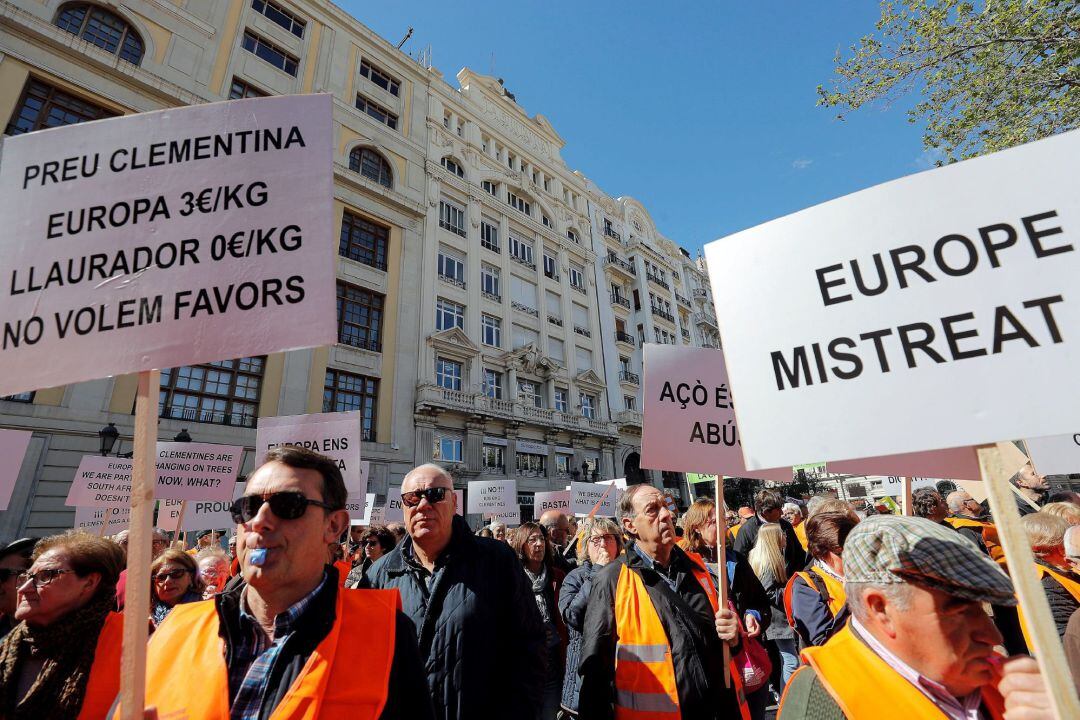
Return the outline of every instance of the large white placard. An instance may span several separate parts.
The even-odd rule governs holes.
[[[1080,432],[1057,436],[1030,438],[1025,441],[1034,466],[1039,473],[1045,475],[1060,475],[1080,473]]]
[[[401,501],[401,486],[388,488],[387,501],[383,511],[383,523],[404,522],[404,516]]]
[[[1080,384],[1064,382],[1080,365],[1080,302],[1073,292],[1080,272],[1080,194],[1075,192],[1076,159],[1080,154],[1080,131],[1072,131],[1030,144],[908,177],[850,195],[711,243],[706,252],[729,374],[738,396],[737,414],[744,454],[749,468],[776,467],[819,457],[828,461],[975,445],[1010,438],[1064,434],[1080,426]],[[1017,397],[1039,412],[1016,412]]]
[[[19,475],[25,454],[33,434],[27,431],[0,429],[0,474],[0,511],[7,510],[9,502]]]
[[[599,506],[594,515],[598,517],[615,517],[616,498],[619,491],[616,486],[610,484],[604,485],[597,483],[571,482],[571,512],[577,515],[587,515]]]
[[[6,227],[0,238],[0,395],[155,368],[167,368],[333,343],[335,339],[334,286],[332,97],[328,95],[289,95],[165,109],[5,138],[0,169],[0,215]],[[183,419],[184,408],[166,408],[165,413]]]
[[[101,533],[102,525],[108,520],[108,525],[104,530],[104,535],[113,535],[128,528],[130,520],[130,508],[75,507],[75,518],[73,528],[95,534]]]
[[[503,514],[518,510],[516,480],[511,480],[470,481],[468,485],[468,514]]]
[[[188,501],[181,529],[185,531],[193,531],[209,529],[222,529],[236,527],[230,512],[231,500],[224,501],[218,500],[211,501],[205,500]],[[232,499],[240,498],[245,492],[246,482],[236,482],[234,488]]]
[[[354,496],[349,496],[346,505],[346,509],[349,513],[350,517],[350,524],[353,526],[366,526],[370,524],[372,511],[377,494],[369,493],[362,497]]]
[[[349,495],[363,497],[367,491],[366,465],[361,462],[361,434],[362,414],[359,411],[259,418],[256,437],[256,448],[260,457],[271,448],[282,445],[296,445],[319,453],[336,461],[341,472]]]

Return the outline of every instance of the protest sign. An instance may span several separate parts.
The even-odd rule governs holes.
[[[605,485],[614,484],[617,489],[624,491],[627,489],[627,483],[625,478],[615,478],[611,480],[607,480],[597,481],[597,484]]]
[[[0,511],[6,510],[19,475],[24,457],[32,436],[32,432],[24,431],[0,429],[0,458],[4,459],[0,467]]]
[[[362,416],[359,411],[338,413],[327,413],[259,418],[256,436],[257,453],[261,455],[271,448],[283,445],[295,445],[317,452],[336,461],[343,477],[348,494],[363,498],[367,491],[367,478],[361,459],[361,430]]]
[[[86,455],[81,459],[68,493],[66,505],[78,507],[127,508],[130,502],[132,460],[94,455]]]
[[[571,482],[571,511],[576,515],[588,515],[600,504],[595,513],[597,517],[615,517],[616,494],[618,490],[614,487],[610,487],[597,483]]]
[[[643,349],[644,393],[644,415],[641,448],[641,465],[648,468],[695,473],[713,471],[736,477],[751,477],[782,482],[792,482],[791,466],[750,472],[744,462],[729,383],[722,350],[684,347],[649,343]]]
[[[237,482],[234,486],[233,494],[231,500],[197,500],[189,502],[183,519],[181,531],[191,531],[231,528],[235,526],[230,510],[232,500],[242,497],[245,491],[246,482]]]
[[[183,500],[166,499],[157,501],[157,517],[156,524],[157,528],[165,532],[174,533],[182,531],[179,526],[182,516],[186,516],[186,511]]]
[[[376,496],[374,493],[368,493],[363,497],[349,496],[346,503],[346,509],[349,513],[350,517],[350,524],[353,526],[365,526],[370,524],[371,516]]]
[[[520,513],[520,508],[519,508],[502,513],[485,514],[485,518],[491,523],[500,522],[504,524],[509,528],[517,527],[521,524]]]
[[[518,510],[516,480],[475,481],[469,481],[468,486],[468,514],[500,514]]]
[[[852,475],[883,474],[912,477],[924,476],[942,478],[977,480],[981,479],[977,456],[972,447],[961,447],[921,452],[829,462],[828,466],[829,472]]]
[[[456,489],[453,491],[456,498],[456,506],[455,515],[464,516],[464,511],[465,507],[464,500],[464,490],[460,489]]]
[[[692,485],[700,483],[715,482],[718,476],[714,474],[686,473],[687,482]]]
[[[94,534],[113,535],[128,528],[130,521],[130,508],[126,507],[122,508],[86,507],[81,506],[75,508],[74,530],[82,530]],[[108,518],[108,523],[102,533],[102,527]]]
[[[534,512],[537,519],[545,512],[549,510],[554,510],[568,514],[570,513],[570,491],[552,491],[548,492],[536,492],[534,496]]]
[[[383,514],[383,523],[400,522],[404,522],[404,518],[403,509],[401,503],[401,487],[388,488],[387,499]]]
[[[383,525],[387,524],[385,517],[385,507],[374,507],[371,512],[370,521],[370,525]]]
[[[1033,464],[1038,473],[1045,475],[1066,475],[1080,472],[1080,433],[1032,438],[1024,440]]]
[[[1073,189],[1080,131],[1072,131],[1022,146],[939,168],[858,192],[711,243],[706,253],[729,374],[738,398],[739,433],[749,468],[774,467],[813,457],[837,460],[975,445],[1015,437],[1038,437],[1073,432],[1080,424],[1080,384],[1059,382],[1080,364],[1080,336],[1069,332],[1080,325],[1080,302],[1069,298],[1080,270],[1075,220],[1080,214],[1080,197]],[[1016,413],[1016,397],[1040,407],[1039,413]],[[762,296],[761,287],[784,289]]]

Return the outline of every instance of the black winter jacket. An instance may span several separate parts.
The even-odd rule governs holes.
[[[568,638],[562,698],[561,703],[562,707],[577,714],[581,678],[578,674],[584,623],[594,576],[601,570],[603,566],[596,566],[586,559],[581,565],[569,573],[565,578],[560,589],[558,610],[566,626]]]
[[[373,564],[361,581],[361,587],[400,590],[404,612],[413,623],[437,717],[443,720],[468,720],[503,717],[519,720],[534,718],[541,703],[546,667],[545,633],[531,587],[520,561],[507,543],[475,536],[461,517],[454,517],[451,541],[439,559],[429,585],[426,571],[413,561],[412,539],[406,536],[400,544]]]
[[[739,712],[734,691],[724,688],[722,643],[716,633],[712,608],[705,591],[691,572],[691,561],[679,547],[673,548],[669,567],[676,580],[676,591],[655,571],[648,568],[631,541],[623,555],[595,574],[585,616],[580,665],[582,680],[579,698],[579,716],[588,720],[613,720],[615,658],[618,636],[615,625],[615,593],[620,572],[624,566],[639,575],[668,635],[682,717],[701,720],[738,718]]]
[[[803,570],[807,564],[808,558],[791,524],[783,519],[779,519],[779,523],[784,531],[786,543],[784,553],[786,568],[789,577],[798,571]],[[733,550],[744,558],[748,558],[750,550],[754,547],[760,527],[765,523],[759,516],[755,515],[747,520],[740,529],[733,543]]]
[[[357,592],[339,589],[338,571],[332,566],[326,566],[328,576],[325,585],[299,619],[295,631],[288,639],[273,666],[267,694],[259,719],[267,720],[300,674],[311,654],[333,627],[336,617],[335,611],[338,592]],[[389,682],[387,702],[380,716],[380,720],[394,720],[433,719],[434,716],[428,695],[415,692],[415,679],[420,675],[422,666],[409,620],[398,611],[395,632],[395,643]],[[214,600],[219,620],[220,634],[226,645],[226,666],[231,662],[233,647],[242,630],[240,624],[240,605],[244,582],[237,575]]]

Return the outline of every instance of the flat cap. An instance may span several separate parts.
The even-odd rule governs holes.
[[[1009,606],[1017,604],[1012,582],[1002,569],[965,537],[951,528],[923,518],[904,516],[874,515],[859,523],[846,539],[843,550],[844,576],[846,582],[887,583],[907,582],[938,590],[966,600]]]
[[[201,531],[196,535],[197,539],[201,539],[213,533],[219,538],[224,536],[226,534],[224,530],[206,529]]]

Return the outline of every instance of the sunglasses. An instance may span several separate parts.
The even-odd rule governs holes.
[[[367,547],[374,547],[379,545],[380,544],[378,540],[368,540],[364,542],[361,544]]]
[[[299,491],[284,491],[259,495],[247,495],[237,499],[230,505],[230,511],[233,521],[239,524],[248,522],[256,516],[264,503],[268,504],[272,513],[279,518],[285,520],[292,520],[297,519],[304,515],[308,506],[313,505],[330,510],[335,509],[329,504],[321,501],[309,499]]]
[[[156,583],[163,583],[169,579],[178,580],[184,577],[189,571],[181,569],[177,569],[171,571],[158,573],[153,576]]]
[[[401,500],[404,506],[412,508],[417,507],[422,499],[427,499],[430,504],[438,503],[443,501],[450,489],[443,487],[433,487],[424,489],[402,493]]]

